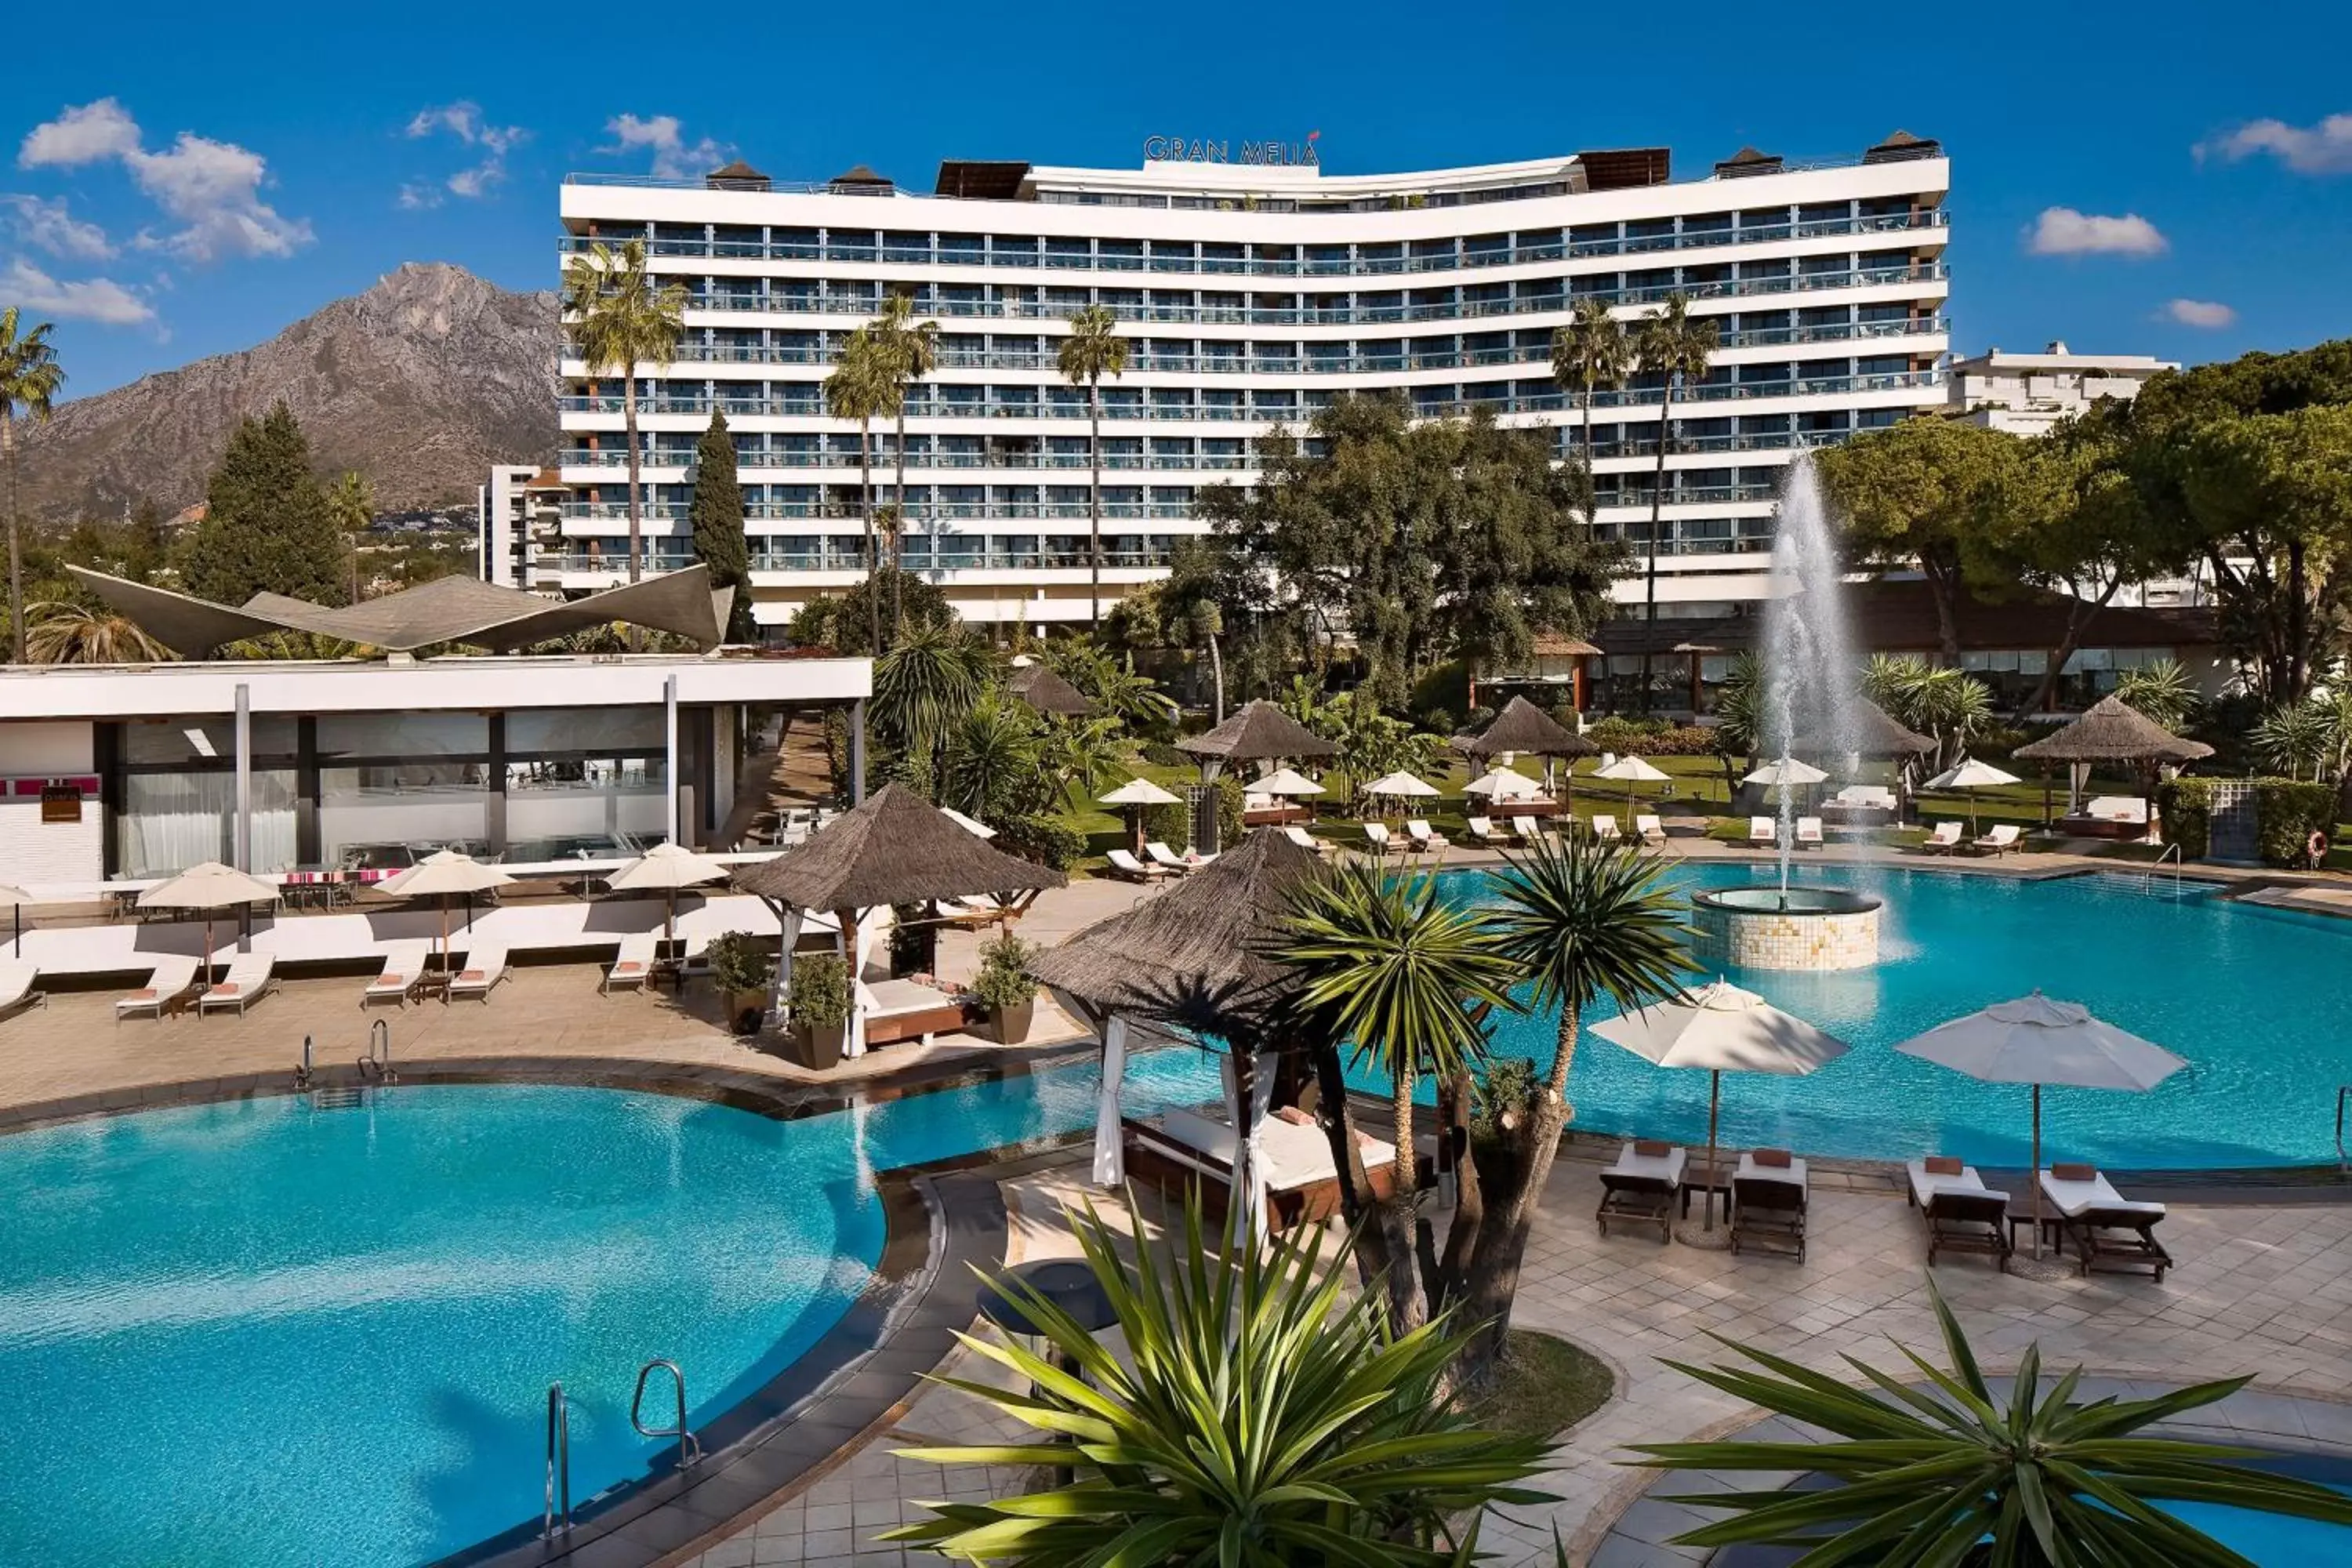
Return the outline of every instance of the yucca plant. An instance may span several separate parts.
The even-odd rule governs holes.
[[[1871,1386],[1859,1388],[1752,1347],[1720,1342],[1763,1370],[1666,1363],[1725,1394],[1827,1431],[1835,1441],[1637,1445],[1638,1464],[1658,1468],[1818,1473],[1841,1483],[1825,1490],[1801,1486],[1665,1498],[1691,1507],[1730,1510],[1733,1516],[1678,1538],[1691,1547],[1766,1544],[1805,1549],[1793,1568],[2255,1568],[2243,1557],[2156,1506],[2167,1502],[2204,1503],[2352,1525],[2352,1500],[2326,1488],[2235,1463],[2259,1457],[2244,1449],[2145,1436],[2145,1428],[2228,1397],[2251,1378],[2199,1384],[2157,1398],[2078,1400],[2079,1367],[2043,1392],[2038,1345],[2026,1351],[2011,1393],[1997,1394],[1983,1376],[1960,1325],[1930,1280],[1929,1290],[1952,1368],[1948,1372],[1905,1349],[1926,1388],[1847,1357]]]
[[[1520,1484],[1549,1463],[1549,1443],[1482,1432],[1434,1390],[1462,1341],[1443,1318],[1401,1336],[1390,1333],[1374,1294],[1344,1292],[1346,1242],[1326,1258],[1319,1226],[1228,1259],[1215,1254],[1196,1201],[1188,1203],[1178,1245],[1138,1240],[1132,1265],[1120,1258],[1121,1238],[1092,1208],[1069,1217],[1087,1260],[1118,1316],[1132,1366],[1015,1277],[993,1281],[1044,1332],[1045,1353],[966,1335],[967,1347],[1014,1374],[1013,1390],[954,1377],[940,1379],[1040,1434],[1030,1442],[900,1450],[902,1458],[946,1466],[1053,1467],[1072,1475],[1066,1485],[982,1503],[927,1502],[933,1516],[883,1536],[961,1561],[1027,1568],[1213,1563],[1221,1568],[1427,1568],[1473,1562],[1476,1519],[1489,1503],[1539,1504],[1556,1500]],[[1130,1198],[1135,1236],[1146,1235]]]

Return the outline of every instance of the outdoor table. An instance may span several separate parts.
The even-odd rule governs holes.
[[[1080,1258],[1045,1259],[1014,1266],[1006,1272],[1055,1305],[1091,1333],[1116,1324],[1116,1314],[1089,1265]],[[983,1287],[979,1300],[979,1312],[1007,1333],[1035,1337],[1041,1332],[1027,1316],[1022,1305],[993,1286]]]
[[[1686,1171],[1680,1188],[1681,1218],[1688,1219],[1693,1194],[1712,1192],[1725,1200],[1721,1212],[1727,1213],[1733,1172],[1731,1166],[1694,1164]]]

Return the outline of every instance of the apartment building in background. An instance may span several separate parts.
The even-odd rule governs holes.
[[[563,500],[568,491],[555,473],[536,464],[494,464],[487,481],[478,488],[478,572],[483,581],[509,587],[524,588],[552,586],[540,582],[536,565],[543,544],[561,547]]]
[[[1101,388],[1105,597],[1154,579],[1178,539],[1206,531],[1195,509],[1209,486],[1254,481],[1253,439],[1349,392],[1393,391],[1430,416],[1485,405],[1507,424],[1543,428],[1564,458],[1580,438],[1578,412],[1549,375],[1551,337],[1580,300],[1606,300],[1629,322],[1678,291],[1720,330],[1710,374],[1675,396],[1660,537],[1662,615],[1719,616],[1764,598],[1776,494],[1795,454],[1946,403],[1948,163],[1937,143],[1898,133],[1853,157],[1808,163],[1748,150],[1677,181],[1667,149],[1617,150],[1416,174],[1331,174],[1314,144],[1150,138],[1137,170],[949,160],[921,192],[860,167],[822,184],[789,186],[740,163],[692,182],[574,174],[562,185],[560,259],[596,242],[646,241],[656,272],[688,289],[685,340],[639,390],[648,573],[688,564],[693,448],[715,408],[725,413],[739,455],[759,622],[778,627],[812,596],[847,588],[861,574],[860,430],[826,415],[822,384],[841,342],[897,290],[940,325],[939,369],[916,392],[906,420],[906,558],[974,622],[1075,623],[1088,616],[1087,401],[1055,368],[1069,314],[1088,303],[1110,308],[1131,348],[1126,373]],[[578,592],[625,580],[627,529],[621,387],[562,353],[559,524],[528,561],[527,586]],[[1600,528],[1643,546],[1657,451],[1660,387],[1651,376],[1600,395],[1591,416]],[[899,462],[892,430],[873,431],[875,484],[891,500]]]
[[[2063,342],[2053,342],[2040,353],[2012,353],[1995,347],[1979,355],[1952,360],[1947,382],[1949,409],[1969,423],[2026,436],[2043,436],[2063,419],[2081,414],[2101,399],[2132,400],[2149,378],[2162,371],[2179,369],[2179,363],[2141,355],[2076,354]]]

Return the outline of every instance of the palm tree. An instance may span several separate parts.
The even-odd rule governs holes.
[[[1709,1547],[1765,1543],[1805,1550],[1805,1563],[1939,1564],[1956,1568],[2126,1568],[2165,1563],[2189,1568],[2252,1568],[2244,1559],[2156,1504],[2187,1501],[2352,1525],[2352,1500],[2326,1487],[2230,1461],[2259,1458],[2254,1451],[2147,1436],[2146,1428],[2221,1401],[2252,1383],[2251,1376],[2201,1384],[2148,1399],[2079,1399],[2080,1367],[2043,1389],[2039,1345],[2027,1348],[2012,1386],[1997,1391],[1985,1379],[1965,1335],[1930,1277],[1928,1287],[1952,1369],[1948,1373],[1906,1352],[1911,1365],[1892,1373],[1855,1363],[1873,1386],[1857,1386],[1751,1347],[1721,1342],[1762,1370],[1666,1363],[1727,1395],[1828,1432],[1831,1441],[1736,1441],[1635,1446],[1647,1468],[1825,1474],[1842,1484],[1828,1489],[1778,1481],[1764,1489],[1661,1499],[1733,1516],[1680,1536],[1678,1544]]]
[[[1576,302],[1570,322],[1555,331],[1550,363],[1555,381],[1566,391],[1577,393],[1581,414],[1580,447],[1588,478],[1591,471],[1591,410],[1597,389],[1622,387],[1632,367],[1634,349],[1626,332],[1604,300],[1588,297]]]
[[[330,519],[349,538],[351,552],[351,603],[357,605],[362,600],[360,539],[373,519],[373,493],[367,479],[358,471],[346,471],[325,492]]]
[[[948,730],[936,801],[985,821],[993,821],[1016,811],[1046,776],[1044,765],[1046,742],[1038,720],[1025,705],[999,688],[984,690]]]
[[[1652,665],[1656,616],[1657,550],[1667,458],[1671,444],[1673,395],[1678,382],[1684,385],[1708,374],[1709,356],[1719,342],[1715,321],[1688,315],[1689,297],[1677,291],[1669,296],[1658,311],[1642,321],[1633,335],[1633,355],[1639,372],[1662,377],[1658,447],[1646,558],[1645,637],[1642,659],[1642,712],[1646,715],[1652,705]]]
[[[990,670],[989,652],[980,639],[960,625],[923,624],[908,632],[875,660],[872,683],[871,715],[876,730],[911,765],[911,779],[928,796],[938,780],[940,751],[947,735],[982,697]]]
[[[132,621],[120,615],[94,613],[78,605],[42,601],[29,607],[34,612],[48,612],[32,624],[26,638],[28,660],[45,665],[151,663],[173,657]]]
[[[26,663],[27,655],[18,510],[18,479],[15,428],[19,414],[44,421],[49,416],[56,395],[66,379],[50,340],[54,324],[43,322],[20,332],[18,308],[11,306],[0,310],[0,458],[5,458],[8,485],[6,520],[13,661]]]
[[[636,367],[640,364],[667,365],[681,334],[688,291],[679,282],[656,283],[649,269],[645,241],[630,238],[616,253],[600,242],[570,260],[563,274],[563,310],[591,379],[609,372],[622,378],[625,436],[631,583],[641,581],[643,556],[640,439],[637,417]]]
[[[1066,383],[1087,387],[1092,464],[1090,499],[1091,571],[1090,621],[1100,622],[1101,528],[1101,453],[1099,384],[1103,377],[1122,375],[1128,358],[1128,342],[1117,334],[1117,317],[1108,306],[1091,303],[1069,316],[1070,333],[1058,347],[1057,367]]]
[[[2160,726],[2176,731],[2187,722],[2199,705],[2200,694],[2193,678],[2174,659],[2163,658],[2127,671],[2119,678],[2114,693],[2119,700]]]
[[[1231,1259],[1213,1254],[1196,1198],[1188,1203],[1181,1233],[1157,1244],[1129,1199],[1135,1262],[1121,1261],[1129,1239],[1091,1210],[1068,1216],[1088,1265],[1118,1318],[1129,1353],[1116,1355],[1059,1307],[1014,1279],[991,1281],[1043,1331],[1044,1352],[1014,1341],[961,1335],[968,1349],[1010,1372],[1010,1383],[940,1379],[1036,1433],[1030,1442],[902,1450],[899,1458],[944,1466],[1039,1466],[1068,1479],[1052,1489],[984,1502],[927,1502],[933,1516],[883,1535],[968,1563],[1037,1568],[1113,1563],[1432,1568],[1475,1560],[1478,1521],[1489,1504],[1552,1501],[1522,1485],[1548,1462],[1548,1442],[1480,1432],[1438,1389],[1462,1338],[1442,1321],[1401,1335],[1389,1331],[1375,1297],[1344,1290],[1347,1240],[1326,1260],[1321,1227],[1307,1227]]]
[[[1424,1320],[1423,1300],[1413,1288],[1412,1232],[1416,1181],[1413,1115],[1414,1086],[1424,1074],[1459,1090],[1487,1051],[1483,1019],[1487,1010],[1512,1006],[1507,993],[1516,975],[1512,963],[1493,942],[1487,912],[1446,902],[1436,879],[1391,876],[1375,863],[1354,860],[1295,888],[1276,957],[1301,971],[1303,1005],[1314,1017],[1313,1034],[1335,1042],[1350,1042],[1360,1058],[1371,1060],[1390,1080],[1395,1158],[1391,1196],[1380,1208],[1391,1323],[1402,1332]]]
[[[899,384],[881,343],[866,327],[850,333],[836,351],[835,367],[824,384],[827,409],[834,417],[856,420],[861,427],[861,509],[866,538],[870,651],[878,657],[882,651],[878,594],[869,591],[879,560],[872,468],[872,420],[888,412]]]
[[[914,386],[937,369],[939,324],[935,320],[914,322],[912,296],[895,290],[885,298],[880,312],[866,329],[875,339],[894,379],[891,409],[896,420],[897,473],[891,534],[895,566],[892,624],[893,637],[897,636],[903,618],[898,585],[903,582],[903,542],[906,515],[906,406]]]

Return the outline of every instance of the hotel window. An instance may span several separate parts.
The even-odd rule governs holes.
[[[1092,266],[1092,246],[1089,240],[1082,238],[1049,237],[1045,242],[1046,266],[1087,268]]]
[[[992,264],[1000,266],[1036,266],[1039,242],[1035,237],[994,236],[990,239],[990,258]]]

